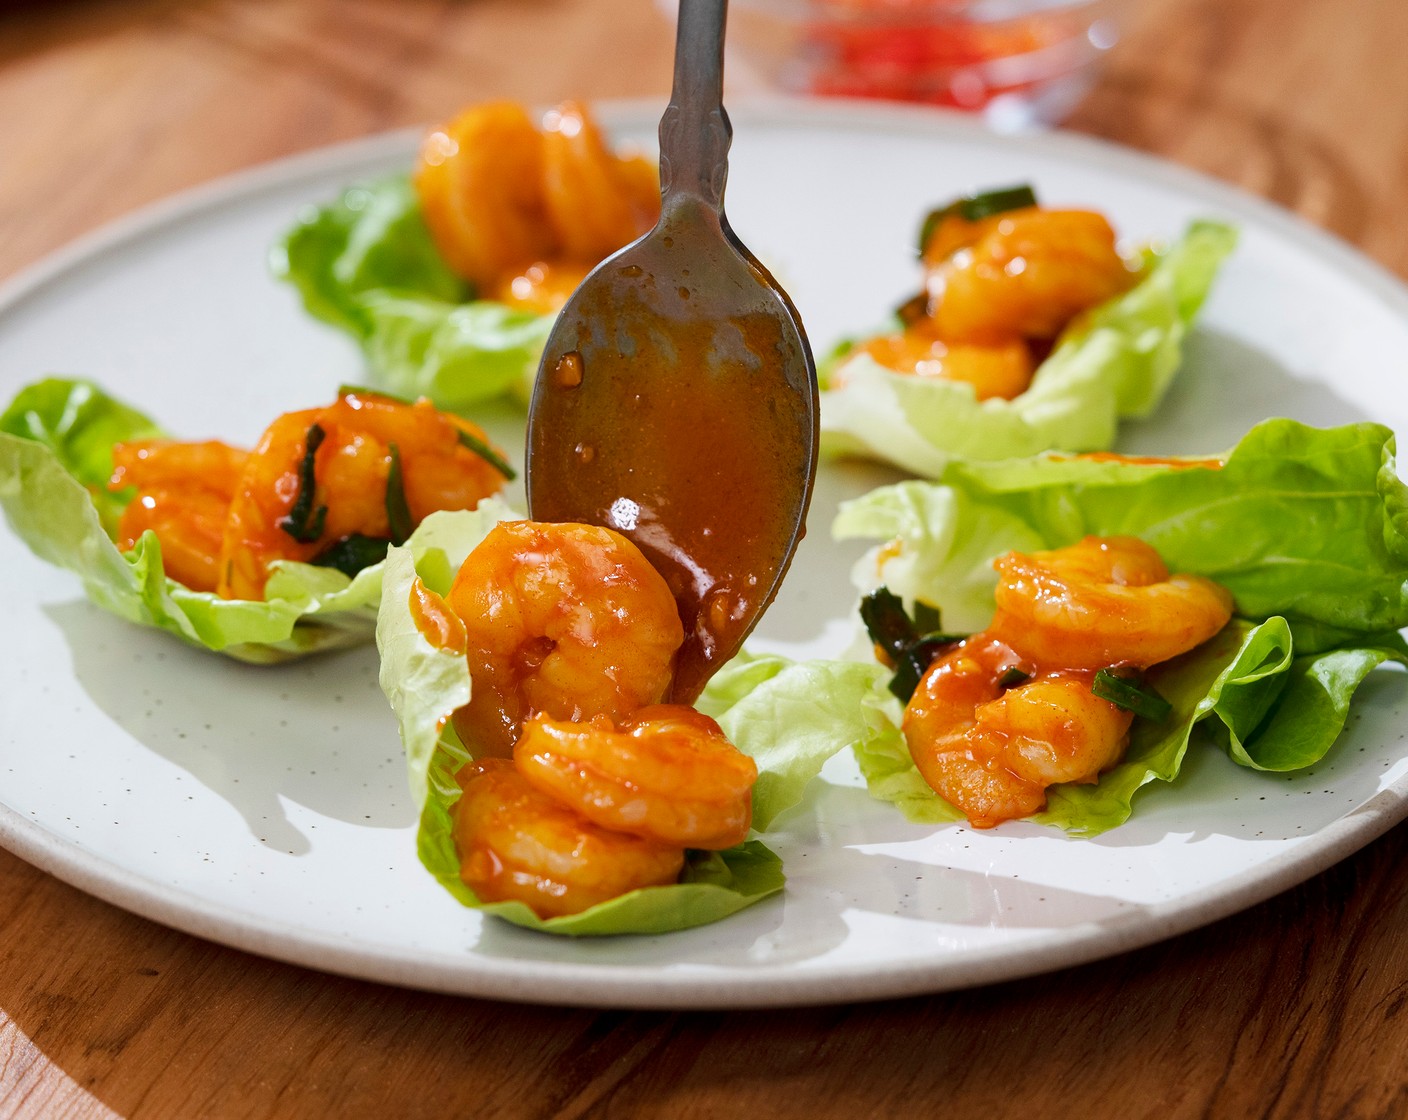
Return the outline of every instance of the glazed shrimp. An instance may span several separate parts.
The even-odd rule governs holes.
[[[160,541],[165,574],[194,591],[215,591],[219,579],[218,557],[231,501],[247,458],[247,452],[216,441],[191,443],[157,440],[117,444],[113,449],[114,470],[108,485],[114,491],[135,487],[138,493],[122,512],[115,534],[117,546],[124,552],[134,547],[145,531],[152,530]]]
[[[597,526],[519,521],[498,524],[465,560],[446,600],[465,626],[472,683],[471,701],[455,715],[455,728],[476,753],[509,754],[527,717],[541,713],[558,720],[583,721],[602,715],[616,721],[641,707],[659,702],[670,683],[683,632],[675,601],[663,578],[627,538]]]
[[[684,863],[684,848],[601,828],[567,806],[536,790],[505,759],[488,759],[463,766],[457,777],[463,792],[456,806],[453,832],[461,866],[461,879],[485,902],[512,900],[523,902],[544,919],[578,912],[639,888],[669,884],[677,880]]]
[[[904,331],[871,339],[861,347],[877,363],[896,372],[963,382],[972,385],[977,401],[993,398],[1012,399],[1026,391],[1036,368],[1030,348],[1021,338],[993,345],[980,345],[944,342],[921,322]],[[844,365],[838,372],[844,377]]]
[[[610,151],[599,129],[581,105],[570,101],[546,114],[543,123],[544,164],[544,196],[548,219],[556,236],[557,253],[563,258],[593,264],[651,228],[659,214],[659,189],[654,166],[640,157],[621,158]]]
[[[1094,693],[1096,671],[1120,665],[1148,667],[1181,654],[1213,636],[1230,620],[1232,601],[1225,589],[1203,577],[1170,574],[1155,549],[1131,537],[1086,538],[1074,546],[1030,555],[1010,553],[998,559],[997,612],[989,629],[950,648],[931,664],[906,707],[902,729],[914,763],[928,784],[981,828],[1033,813],[1044,805],[1048,785],[1092,781],[1121,758],[1134,715]]]
[[[316,563],[329,549],[352,540],[372,542],[400,540],[431,512],[441,509],[470,509],[501,488],[506,478],[479,448],[490,448],[482,431],[468,422],[438,411],[425,399],[410,405],[375,393],[347,392],[329,407],[289,413],[277,419],[264,433],[243,470],[232,501],[220,551],[219,593],[226,598],[261,599],[271,562],[282,559]],[[404,512],[403,524],[391,523],[397,511]]]
[[[1008,553],[993,564],[1000,574],[996,593],[997,611],[989,632],[1039,664],[1068,669],[1097,669],[1123,664],[1147,667],[1179,655],[1209,639],[1230,621],[1232,596],[1218,584],[1196,575],[1170,575],[1154,548],[1133,537],[1087,537],[1072,547],[1030,554]]]
[[[939,337],[951,342],[994,344],[1014,338],[1054,339],[1075,315],[1128,289],[1138,277],[1117,251],[1114,232],[1104,217],[1093,212],[1045,210],[1033,207],[1005,212],[971,225],[975,240],[932,263],[926,279],[930,314]]]
[[[432,131],[423,142],[413,179],[428,227],[439,253],[456,273],[477,286],[486,286],[513,269],[545,257],[554,249],[543,196],[544,158],[542,138],[527,112],[514,102],[497,101],[467,109],[443,127]]]
[[[906,708],[902,728],[914,764],[929,785],[981,829],[1031,814],[1044,807],[1048,785],[1063,782],[1090,782],[1121,757],[1133,716],[1090,692],[1093,673],[1059,671],[1044,673],[1006,690],[1001,683],[1005,674],[1025,663],[1009,645],[984,633],[959,644],[931,664]]]
[[[553,313],[561,308],[590,270],[590,266],[584,264],[562,263],[549,264],[543,261],[537,261],[496,280],[481,291],[484,298],[541,314]]]
[[[758,774],[755,763],[731,744],[713,719],[686,706],[658,705],[640,709],[615,726],[604,716],[582,724],[530,718],[514,750],[515,766],[531,784],[603,827],[689,848],[719,850],[741,843],[748,834],[751,818],[751,790]]]
[[[430,232],[440,254],[455,272],[476,286],[480,295],[539,310],[555,310],[590,267],[650,228],[659,214],[659,181],[649,160],[614,155],[585,109],[571,102],[549,112],[539,129],[520,106],[509,102],[495,102],[466,110],[447,125],[431,133],[422,146],[414,180]]]

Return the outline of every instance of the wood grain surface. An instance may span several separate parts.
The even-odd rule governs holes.
[[[806,1118],[953,1116],[1183,1118],[1408,1117],[1408,827],[1401,826],[1323,875],[1243,914],[1153,947],[1081,968],[961,993],[844,1007],[748,1013],[626,1013],[522,1007],[397,990],[272,963],[170,931],[96,901],[0,851],[0,1117],[707,1117]],[[0,2],[0,279],[110,218],[173,191],[253,163],[344,138],[431,120],[476,97],[655,96],[667,90],[672,31],[647,0],[98,0],[21,4]],[[1408,275],[1408,6],[1401,0],[1143,0],[1130,6],[1124,42],[1069,126],[1168,157],[1272,199],[1347,239],[1402,277]]]

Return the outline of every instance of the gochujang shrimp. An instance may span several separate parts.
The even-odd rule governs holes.
[[[484,900],[519,899],[545,918],[574,913],[637,888],[675,882],[683,866],[685,848],[719,850],[739,845],[749,833],[756,764],[733,746],[713,719],[689,707],[658,703],[670,685],[683,629],[670,588],[632,542],[615,532],[589,524],[502,522],[468,555],[444,601],[414,583],[409,604],[421,633],[440,648],[465,653],[471,678],[470,701],[452,717],[461,740],[479,760],[462,768],[454,831],[463,880]]]
[[[465,560],[446,600],[465,626],[472,686],[471,701],[455,716],[455,728],[476,753],[508,756],[528,716],[543,714],[556,720],[584,721],[600,715],[616,721],[662,699],[672,679],[675,654],[684,637],[675,601],[663,578],[627,538],[598,526],[521,521],[498,524]]]
[[[451,269],[475,285],[486,285],[516,266],[543,258],[552,248],[540,186],[545,172],[541,137],[528,113],[515,102],[499,101],[469,108],[446,125],[429,133],[422,145],[413,179],[426,221],[439,252]]]
[[[658,174],[653,162],[638,156],[619,156],[610,150],[603,135],[583,105],[569,101],[545,114],[543,122],[544,170],[544,199],[550,226],[554,230],[557,254],[563,259],[594,263],[650,229],[659,215],[660,200]]]
[[[1137,276],[1117,250],[1114,231],[1104,217],[1093,212],[1049,210],[1033,207],[997,214],[975,225],[972,242],[957,248],[930,268],[925,281],[936,331],[949,341],[991,345],[1013,338],[1054,339],[1074,316],[1125,291]]]
[[[249,453],[217,441],[186,443],[163,440],[151,440],[114,445],[113,472],[108,487],[116,492],[133,486],[138,492],[121,514],[115,534],[119,549],[129,551],[147,530],[153,531],[160,542],[164,569],[171,578],[196,591],[215,591],[219,577],[219,554],[230,504]]]
[[[427,137],[422,147],[414,179],[429,230],[440,254],[455,272],[474,285],[479,295],[543,312],[560,306],[589,268],[651,227],[659,214],[659,183],[653,164],[643,158],[612,153],[585,108],[570,102],[549,112],[539,128],[519,105],[502,101],[472,107]]]
[[[741,843],[748,834],[751,817],[751,791],[757,775],[756,763],[733,746],[713,719],[687,706],[657,705],[640,709],[615,725],[603,716],[583,724],[539,719],[529,719],[514,750],[515,764],[529,782],[604,827],[690,848],[719,850]]]
[[[1041,357],[1076,316],[1126,290],[1137,278],[1137,272],[1118,252],[1112,227],[1101,215],[1084,211],[1047,210],[1030,204],[971,221],[957,204],[926,225],[921,255],[925,269],[925,290],[901,309],[904,330],[870,340],[862,348],[876,363],[897,372],[972,384],[977,400],[1014,398],[1027,390]]]
[[[485,902],[520,900],[544,918],[572,914],[636,889],[675,882],[684,864],[684,848],[603,828],[530,784],[507,760],[489,759],[464,765],[457,777],[463,791],[455,809],[454,838],[460,859],[462,880]]]
[[[219,594],[228,598],[261,599],[271,563],[283,559],[343,566],[341,554],[348,553],[348,566],[359,567],[358,550],[368,550],[367,562],[382,557],[388,543],[400,543],[431,511],[472,509],[507,481],[499,466],[503,461],[478,427],[434,408],[427,399],[409,404],[376,393],[346,392],[332,406],[283,415],[266,430],[244,468],[233,498],[221,550]]]
[[[431,511],[472,508],[504,485],[503,459],[474,424],[435,410],[427,400],[409,404],[376,394],[350,391],[328,407],[285,414],[272,423],[251,453],[217,443],[147,442],[116,445],[110,489],[136,488],[116,530],[118,546],[130,550],[146,528],[157,532],[167,573],[188,587],[238,599],[262,599],[271,563],[286,559],[333,566],[352,573],[384,557],[387,543],[403,540]]]
[[[987,346],[944,341],[926,324],[917,324],[904,331],[875,338],[863,344],[862,349],[880,365],[899,373],[909,373],[922,378],[938,378],[972,385],[977,401],[993,398],[1011,399],[1024,392],[1030,383],[1035,367],[1030,349],[1021,338]],[[839,375],[844,380],[844,366]]]
[[[998,610],[988,631],[1040,663],[1074,669],[1096,669],[1123,664],[1147,667],[1169,659],[1207,640],[1223,628],[1231,617],[1232,601],[1226,589],[1206,578],[1185,574],[1171,575],[1155,549],[1133,537],[1085,538],[1074,546],[1026,555],[1011,552],[994,562],[1000,576],[995,595]]]
[[[1044,804],[1048,784],[1089,781],[1121,757],[1132,716],[1090,691],[1092,673],[1045,672],[1011,688],[1001,685],[1005,674],[1020,670],[1024,660],[1008,645],[987,635],[976,635],[937,659],[926,673],[907,706],[902,727],[913,761],[927,783],[981,829],[1038,811]]]
[[[1136,538],[1088,538],[1070,547],[1026,556],[1012,552],[999,559],[998,611],[989,630],[953,645],[928,667],[906,708],[902,728],[912,759],[927,783],[981,829],[1035,812],[1044,806],[1048,785],[1092,781],[1122,757],[1134,715],[1094,692],[1097,670],[1147,668],[1179,655],[1210,638],[1230,620],[1232,603],[1226,590],[1202,577],[1170,574],[1155,550]]]

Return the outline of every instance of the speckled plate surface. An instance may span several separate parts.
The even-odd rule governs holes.
[[[537,1001],[628,1006],[747,1006],[879,997],[977,984],[1089,960],[1174,934],[1247,906],[1320,870],[1373,838],[1408,813],[1407,690],[1401,673],[1379,672],[1363,687],[1349,730],[1323,765],[1291,778],[1241,771],[1212,748],[1194,751],[1179,783],[1142,794],[1131,823],[1090,841],[1019,823],[990,832],[914,826],[865,795],[848,760],[837,760],[775,838],[790,875],[787,893],[717,925],[664,937],[569,942],[485,921],[444,895],[419,866],[394,721],[379,691],[371,648],[271,670],[240,666],[124,624],[86,603],[73,577],[49,568],[0,531],[0,843],[78,887],[153,919],[228,944],[319,969],[448,992]],[[1123,448],[1147,452],[1220,450],[1268,414],[1327,424],[1370,416],[1399,427],[1408,415],[1408,295],[1395,280],[1332,240],[1260,203],[1166,165],[1075,137],[993,138],[969,121],[907,108],[759,104],[738,108],[729,211],[735,227],[792,291],[818,349],[873,322],[914,284],[910,244],[916,219],[932,202],[978,187],[1031,180],[1047,200],[1102,207],[1131,238],[1176,232],[1194,214],[1232,218],[1245,234],[1190,346],[1188,368],[1156,420],[1129,429]],[[304,204],[329,197],[350,180],[407,166],[414,138],[400,134],[320,152],[238,176],[137,215],[64,251],[0,291],[0,395],[48,372],[91,376],[184,434],[250,443],[274,413],[326,400],[340,382],[365,380],[358,355],[342,337],[307,319],[265,269],[265,251]],[[807,542],[759,642],[794,655],[836,651],[847,633],[848,569],[858,551],[826,540],[835,501],[891,477],[878,470],[829,468],[823,473]],[[649,142],[657,108],[618,105],[605,114],[618,134]],[[523,415],[503,406],[481,417],[509,447],[521,447]]]

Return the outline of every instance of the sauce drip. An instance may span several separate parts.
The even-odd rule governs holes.
[[[554,377],[556,384],[564,388],[575,388],[581,384],[583,376],[583,367],[581,357],[577,352],[573,351],[563,355],[554,368]]]
[[[468,646],[467,634],[463,623],[441,596],[429,588],[417,577],[413,580],[408,602],[408,607],[417,630],[428,643],[451,654],[462,656],[466,654]]]

